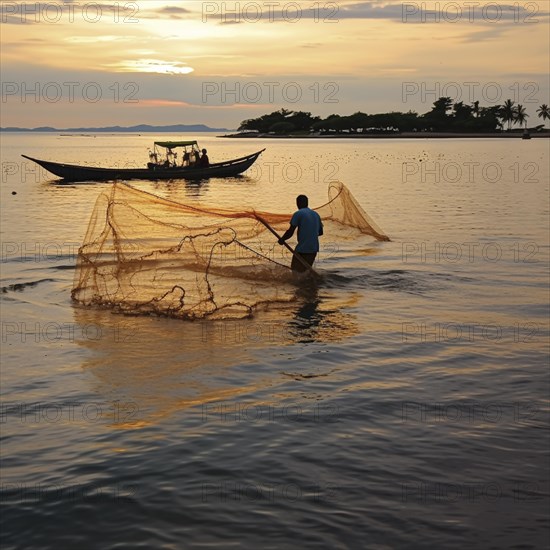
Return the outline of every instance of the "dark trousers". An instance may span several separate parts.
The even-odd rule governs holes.
[[[303,272],[307,270],[307,269],[302,263],[296,256],[299,255],[308,265],[312,266],[318,253],[297,253],[292,257],[291,269],[296,272]]]

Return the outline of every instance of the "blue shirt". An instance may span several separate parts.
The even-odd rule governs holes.
[[[319,252],[319,236],[323,228],[321,219],[318,213],[311,209],[306,207],[301,209],[294,213],[290,222],[291,225],[298,228],[298,244],[296,248],[296,252],[307,253],[315,253]]]

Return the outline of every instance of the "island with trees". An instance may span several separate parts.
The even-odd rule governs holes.
[[[480,106],[479,100],[470,105],[461,101],[454,103],[450,97],[442,97],[433,103],[431,110],[421,115],[413,111],[370,114],[359,112],[345,116],[333,114],[324,119],[309,112],[281,109],[254,119],[244,120],[238,129],[238,133],[226,137],[402,137],[454,137],[458,136],[471,137],[520,137],[525,134],[532,134],[537,137],[550,137],[550,130],[544,128],[545,121],[550,119],[549,105],[541,105],[536,112],[542,123],[532,127],[527,126],[528,115],[524,106],[508,99],[503,105],[495,105],[487,107]]]

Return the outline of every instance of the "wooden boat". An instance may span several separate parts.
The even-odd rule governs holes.
[[[193,141],[154,142],[154,151],[149,153],[150,162],[143,168],[102,168],[58,163],[36,159],[25,155],[23,157],[36,163],[56,176],[70,182],[103,181],[143,179],[148,180],[162,180],[183,179],[190,180],[205,179],[215,177],[234,177],[240,175],[254,164],[260,155],[265,149],[241,158],[210,164],[206,166],[200,166],[198,143]],[[178,148],[183,148],[183,152],[181,164],[177,162],[177,153],[173,151]],[[166,148],[165,160],[159,160],[161,156],[158,151],[158,147]]]

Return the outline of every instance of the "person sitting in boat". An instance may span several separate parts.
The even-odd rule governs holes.
[[[199,162],[200,167],[204,168],[208,168],[210,165],[209,158],[207,154],[207,150],[205,149],[202,150],[202,155]]]
[[[323,225],[320,217],[318,213],[308,207],[308,197],[304,195],[299,195],[295,201],[299,210],[295,212],[290,221],[290,226],[283,236],[279,239],[278,244],[283,245],[286,240],[292,237],[297,227],[298,229],[298,244],[295,250],[296,254],[292,257],[291,269],[295,272],[304,272],[307,268],[297,256],[304,260],[308,265],[312,266],[319,251],[319,236],[323,236]]]
[[[190,153],[187,151],[185,151],[185,152],[182,159],[182,166],[189,166],[190,162]]]

